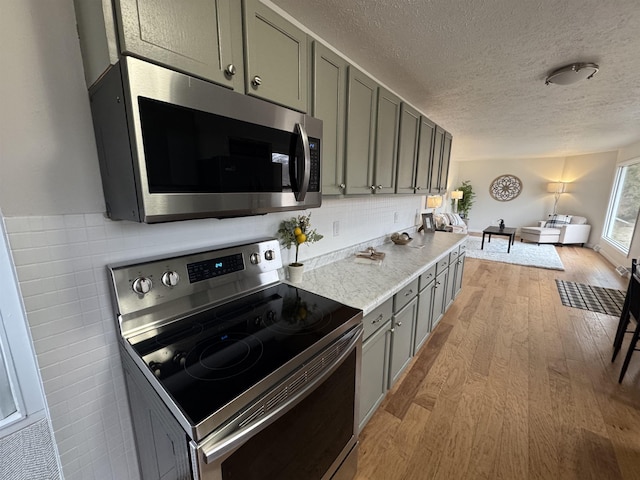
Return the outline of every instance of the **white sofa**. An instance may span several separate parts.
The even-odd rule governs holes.
[[[567,244],[581,244],[582,247],[588,240],[590,232],[591,226],[587,224],[586,217],[566,215],[556,215],[545,221],[539,221],[538,226],[526,227],[521,227],[520,232],[521,241],[527,241],[537,243],[549,243],[562,245]]]
[[[460,216],[459,214],[447,213],[438,213],[434,215],[434,221],[436,226],[436,230],[445,231],[454,233],[458,233],[467,234],[468,232],[467,226]]]

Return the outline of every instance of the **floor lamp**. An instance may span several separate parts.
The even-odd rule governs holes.
[[[557,206],[559,198],[561,194],[567,192],[567,184],[563,182],[552,182],[547,184],[547,191],[554,194],[554,200],[553,215],[557,215]]]
[[[463,198],[463,191],[459,190],[456,190],[451,192],[451,197],[454,201],[455,199],[454,206],[454,213],[458,213],[458,201]]]

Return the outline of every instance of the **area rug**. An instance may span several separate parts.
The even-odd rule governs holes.
[[[625,299],[626,293],[620,290],[565,281],[556,279],[557,288],[563,305],[605,314],[620,317]]]
[[[507,254],[508,239],[500,237],[493,236],[490,243],[485,240],[484,249],[480,249],[482,237],[469,236],[467,240],[467,256],[478,259],[556,270],[564,270],[564,267],[553,245],[547,244],[540,245],[516,241],[511,247],[511,252]]]

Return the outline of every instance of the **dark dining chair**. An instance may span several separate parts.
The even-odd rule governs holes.
[[[621,371],[619,379],[619,383],[621,383],[624,377],[633,353],[638,350],[637,345],[640,335],[640,272],[636,271],[631,276],[630,284],[627,293],[625,304],[628,303],[628,315],[635,317],[636,325]]]
[[[629,308],[630,304],[630,292],[633,277],[637,270],[637,259],[632,259],[631,272],[631,277],[627,291],[615,338],[613,346],[615,346],[611,362],[614,362],[617,355],[621,349],[625,333],[632,333],[634,330],[627,330],[630,322],[630,312]]]

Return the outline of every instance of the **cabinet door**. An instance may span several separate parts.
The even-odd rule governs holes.
[[[316,41],[314,47],[313,92],[312,115],[323,121],[323,133],[321,153],[322,159],[322,195],[344,194],[344,147],[346,104],[347,62],[324,46]]]
[[[414,347],[414,355],[415,355],[428,337],[431,330],[434,292],[434,287],[435,280],[432,280],[420,293],[418,299],[418,307],[416,323],[416,329]]]
[[[396,193],[412,193],[416,192],[416,163],[418,150],[418,146],[420,123],[420,114],[415,110],[409,106],[403,103],[402,107],[400,123],[400,135],[398,151],[398,173],[397,178]]]
[[[307,35],[302,31],[257,0],[244,0],[244,21],[246,76],[245,89],[247,93],[303,112],[307,110],[308,63],[307,54]]]
[[[400,119],[400,112],[401,102],[399,98],[390,92],[379,86],[378,94],[375,161],[374,174],[374,183],[376,187],[375,193],[394,193],[396,182],[396,172],[398,148],[398,138]]]
[[[432,167],[430,173],[430,182],[429,191],[436,194],[440,193],[440,170],[442,158],[442,151],[444,136],[444,130],[437,126],[434,133],[433,150],[433,158]]]
[[[177,2],[173,0],[120,0],[115,2],[119,26],[120,46],[122,53],[136,55],[176,70],[207,79],[232,88],[242,88],[242,54],[241,19],[239,15],[232,18],[231,0],[193,0],[189,2]],[[232,39],[237,45],[232,45]]]
[[[359,194],[372,193],[375,189],[373,173],[375,138],[375,125],[377,102],[377,86],[376,82],[350,65],[348,75],[347,112],[345,175],[346,185],[345,194]]]
[[[463,252],[458,258],[455,265],[455,277],[456,277],[455,281],[454,292],[453,294],[454,298],[458,295],[461,290],[462,286],[462,282],[466,255]]]
[[[449,268],[449,272],[447,278],[445,300],[445,312],[449,308],[452,303],[455,296],[455,279],[456,281],[455,272],[456,274],[455,267],[455,260],[454,263],[450,264]]]
[[[444,314],[447,303],[446,300],[447,283],[449,270],[445,269],[440,273],[437,276],[433,286],[433,299],[432,322],[431,331],[436,326]]]
[[[399,312],[394,314],[392,331],[391,354],[389,373],[389,388],[391,388],[407,365],[412,357],[414,332],[417,313],[417,296],[406,306]]]
[[[391,339],[391,320],[373,335],[363,344],[362,357],[361,379],[359,413],[359,424],[361,430],[372,415],[383,399],[387,390],[387,377]]]
[[[447,188],[448,176],[450,160],[451,147],[452,143],[452,135],[445,131],[443,140],[442,153],[441,163],[439,173],[439,189],[440,193],[444,193]]]
[[[433,167],[433,162],[434,154],[433,149],[435,130],[435,124],[426,117],[421,116],[417,161],[415,185],[417,192],[424,195],[429,192],[430,182],[430,173]]]

